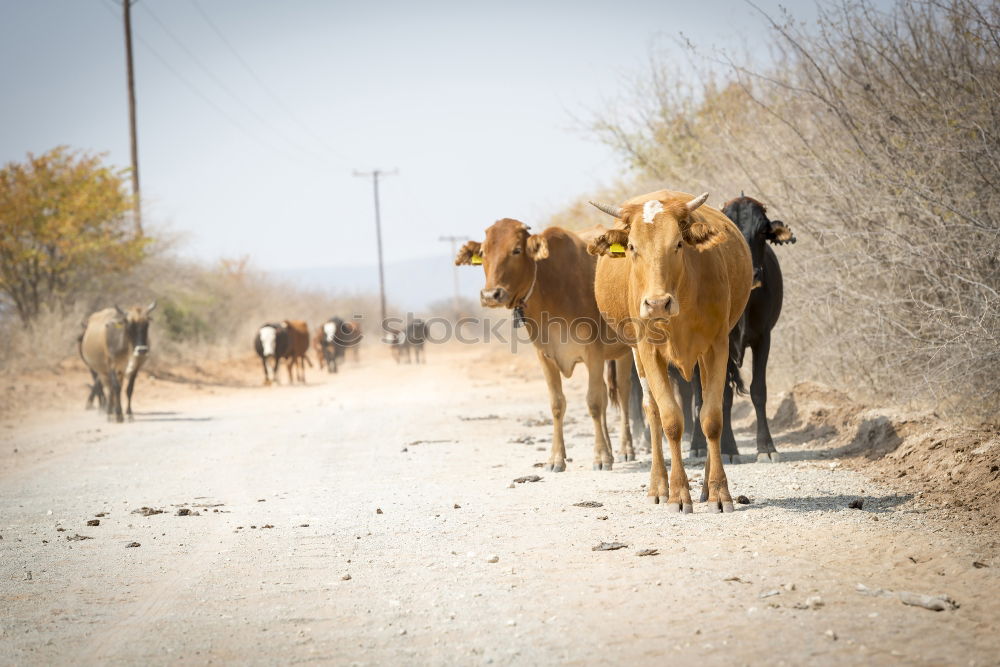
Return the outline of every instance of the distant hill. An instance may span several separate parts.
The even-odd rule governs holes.
[[[390,263],[385,264],[385,283],[387,300],[398,307],[418,313],[434,302],[451,299],[454,293],[453,280],[453,255],[444,254],[435,256]],[[378,273],[377,264],[356,266],[327,266],[271,271],[275,276],[304,287],[343,293],[378,293]],[[478,302],[478,295],[484,284],[484,274],[480,267],[459,266],[460,296]]]

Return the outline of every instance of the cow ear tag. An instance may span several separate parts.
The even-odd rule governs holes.
[[[609,247],[609,252],[611,256],[616,257],[624,256],[625,252],[625,248],[622,244],[618,243],[612,243]]]
[[[480,265],[483,263],[483,259],[481,255],[477,253],[473,253],[471,257],[471,265]]]

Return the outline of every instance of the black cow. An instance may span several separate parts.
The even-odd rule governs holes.
[[[258,328],[254,341],[254,347],[261,360],[265,375],[264,384],[278,383],[277,371],[280,359],[287,354],[289,347],[289,336],[288,331],[284,323],[267,323]],[[272,358],[272,365],[269,370],[267,359]]]
[[[781,270],[775,253],[768,244],[780,245],[797,241],[789,227],[780,221],[768,219],[765,206],[761,202],[742,195],[726,203],[722,210],[741,230],[750,248],[753,267],[754,288],[741,318],[730,334],[730,376],[724,398],[724,429],[721,443],[723,454],[731,457],[738,454],[731,423],[731,410],[734,386],[740,387],[739,372],[747,347],[753,351],[752,379],[750,393],[756,414],[757,430],[756,439],[759,462],[778,461],[779,457],[770,433],[766,413],[767,390],[766,381],[766,369],[770,346],[771,331],[779,319],[783,298],[783,286]],[[693,381],[695,427],[692,431],[692,456],[706,455],[706,442],[697,420],[701,404],[701,384],[696,371]]]
[[[406,349],[407,359],[409,363],[410,351],[412,349],[415,363],[425,363],[424,354],[424,346],[427,334],[427,324],[421,319],[414,319],[407,324],[405,331]]]

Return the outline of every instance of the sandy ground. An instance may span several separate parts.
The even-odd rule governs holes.
[[[526,425],[548,413],[545,387],[531,360],[469,348],[457,351],[431,350],[427,366],[399,366],[374,354],[332,378],[311,372],[311,386],[260,388],[191,387],[136,395],[137,422],[114,426],[75,405],[51,409],[0,426],[0,664],[150,663],[523,664],[663,664],[664,660],[716,664],[996,664],[999,656],[1000,569],[994,530],[958,526],[917,497],[849,470],[820,446],[776,440],[785,462],[728,466],[731,491],[753,500],[732,514],[672,515],[645,500],[649,455],[605,473],[590,470],[592,435],[584,404],[584,370],[569,383],[568,471],[552,475],[532,466],[545,459],[551,427]],[[940,613],[904,604],[890,591],[949,595],[961,607]],[[602,541],[629,545],[617,551],[592,551]],[[514,478],[533,473],[542,481],[511,485]],[[134,512],[144,506],[166,511],[148,517]],[[689,474],[700,479],[700,463],[688,461]],[[737,432],[749,454],[751,431]],[[858,583],[885,594],[858,592]],[[862,511],[846,507],[862,497]],[[183,507],[199,515],[177,516]]]

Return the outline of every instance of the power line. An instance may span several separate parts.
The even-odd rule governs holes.
[[[207,24],[215,33],[247,73],[271,99],[296,125],[318,144],[322,146],[328,153],[346,160],[347,157],[330,147],[322,137],[298,117],[292,109],[285,104],[280,95],[276,94],[263,80],[250,65],[201,6],[198,0],[190,0],[191,3]]]
[[[177,79],[191,92],[216,111],[232,126],[247,136],[250,140],[255,142],[270,152],[277,153],[294,162],[300,161],[283,151],[280,147],[275,146],[263,140],[258,134],[249,130],[233,116],[215,102],[173,67],[168,60],[164,57],[148,42],[141,35],[135,34],[134,38]],[[118,15],[108,4],[112,0],[106,0],[103,5],[117,20]]]
[[[183,43],[151,9],[148,3],[141,5],[149,15],[178,47],[217,85],[242,107],[263,126],[272,132],[280,139],[296,150],[306,154],[313,159],[322,159],[320,155],[311,153],[309,149],[300,145],[285,135],[267,119],[261,115],[249,104],[203,63],[200,58]]]
[[[458,270],[458,266],[453,266],[453,284],[454,288],[453,307],[456,317],[460,317],[460,286]],[[469,236],[449,235],[444,235],[439,237],[439,241],[446,242],[450,242],[452,257],[457,256],[456,247],[456,242],[460,242],[469,240]]]

